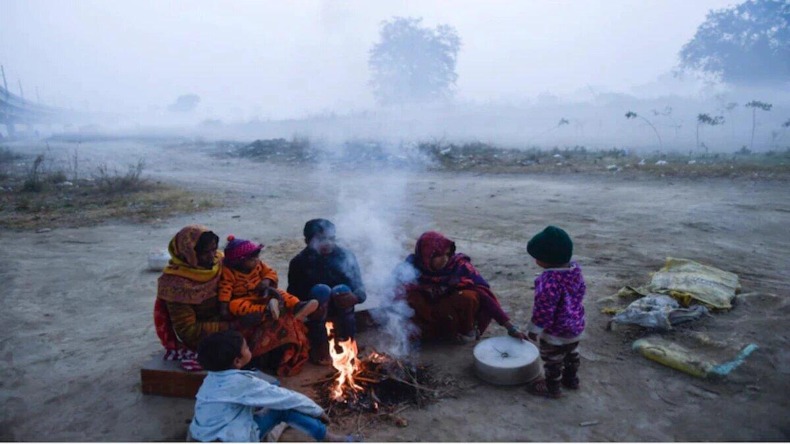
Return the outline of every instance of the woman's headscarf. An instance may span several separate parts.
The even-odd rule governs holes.
[[[471,263],[470,257],[461,253],[456,253],[456,244],[437,231],[429,231],[422,234],[415,245],[415,253],[407,259],[420,271],[418,282],[422,284],[432,284],[469,287],[477,285],[486,287],[490,286],[477,271]],[[444,254],[449,248],[450,258],[443,268],[439,270],[432,270],[430,264],[433,257]]]
[[[169,243],[169,250],[171,257],[169,264],[164,270],[158,281],[158,287],[157,298],[165,301],[192,304],[199,304],[212,297],[216,297],[218,293],[218,284],[220,277],[222,253],[218,250],[211,268],[202,268],[198,266],[197,253],[195,249],[201,236],[205,233],[209,233],[218,240],[217,236],[206,227],[201,225],[189,225],[180,230]]]
[[[421,271],[431,271],[431,260],[436,256],[444,254],[449,249],[451,258],[455,255],[456,247],[454,242],[448,239],[439,232],[429,231],[422,234],[416,242],[414,257],[415,261],[414,265],[418,267]]]

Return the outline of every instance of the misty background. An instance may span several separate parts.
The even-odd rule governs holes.
[[[352,138],[406,140],[474,140],[513,147],[566,147],[695,150],[703,144],[710,151],[732,151],[747,145],[755,150],[784,149],[790,142],[784,122],[790,118],[788,85],[733,85],[708,76],[678,69],[680,49],[691,40],[710,12],[742,3],[720,0],[674,1],[407,1],[177,2],[141,1],[35,1],[1,0],[0,5],[0,58],[10,91],[38,103],[79,112],[83,118],[68,127],[51,127],[48,131],[177,131],[186,134],[247,140],[299,136],[323,140],[331,145]],[[397,17],[420,19],[418,26],[431,30],[443,25],[452,28],[459,38],[450,96],[434,102],[383,104],[377,100],[371,82],[370,51],[381,39],[382,24]],[[744,104],[756,100],[772,104],[772,110],[757,115]],[[723,118],[721,125],[699,125],[699,114]],[[625,118],[630,110],[637,118]]]

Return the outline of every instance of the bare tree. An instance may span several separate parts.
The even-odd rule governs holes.
[[[700,146],[699,132],[702,125],[715,126],[723,124],[725,120],[723,116],[718,116],[712,117],[707,114],[702,113],[697,115],[696,138],[696,145],[698,150]],[[709,147],[705,146],[705,153],[708,154],[708,148]]]
[[[752,108],[753,114],[753,121],[750,144],[750,150],[754,151],[753,150],[753,144],[755,132],[756,124],[756,110],[760,109],[767,112],[771,110],[772,104],[754,100],[744,105],[747,107]]]
[[[631,119],[640,118],[652,128],[659,142],[660,148],[663,149],[663,145],[662,140],[656,128],[649,120],[642,116],[634,112],[629,110],[625,115],[626,119]]]

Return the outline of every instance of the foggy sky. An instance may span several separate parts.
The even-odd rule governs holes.
[[[638,93],[673,85],[668,74],[676,65],[679,48],[691,38],[709,10],[731,6],[732,0],[478,1],[225,1],[61,1],[0,0],[0,62],[4,67],[10,91],[18,93],[21,78],[26,98],[36,100],[36,87],[43,102],[82,110],[143,112],[164,109],[181,94],[194,93],[201,97],[198,114],[233,119],[302,117],[313,113],[359,111],[373,106],[367,65],[368,51],[378,39],[379,23],[395,16],[423,17],[425,25],[449,24],[457,29],[463,44],[458,61],[457,99],[464,101],[518,102],[543,93],[570,94],[587,90]]]

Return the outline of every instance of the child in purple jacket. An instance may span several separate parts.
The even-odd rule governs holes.
[[[586,288],[580,266],[575,262],[571,262],[573,244],[568,234],[559,227],[549,226],[528,241],[527,251],[545,271],[535,280],[535,297],[532,316],[528,329],[528,340],[539,344],[540,356],[544,363],[545,377],[531,383],[526,389],[532,394],[552,398],[562,397],[561,386],[574,390],[580,388],[577,373],[580,363],[578,344],[585,326],[585,314],[583,303]]]

